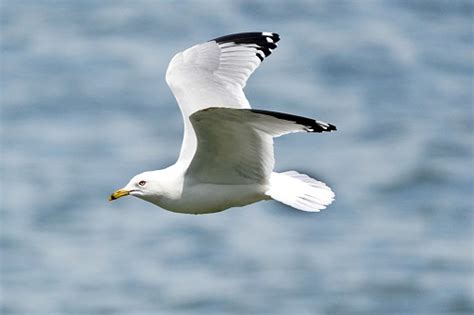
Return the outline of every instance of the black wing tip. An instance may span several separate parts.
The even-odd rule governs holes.
[[[267,32],[244,32],[240,33],[235,33],[215,38],[210,41],[216,41],[217,43],[234,42],[240,42],[248,41],[244,43],[254,43],[252,40],[258,40],[267,42],[267,38],[271,38],[271,42],[267,43],[277,43],[280,39],[279,33]]]
[[[242,44],[253,44],[258,46],[256,55],[260,60],[261,62],[272,53],[272,50],[277,48],[277,43],[280,39],[279,34],[271,32],[246,32],[240,33],[231,34],[219,37],[212,40],[219,44],[229,43]]]
[[[276,118],[294,122],[294,123],[305,127],[306,132],[319,132],[317,133],[336,131],[337,129],[335,125],[305,117],[285,113],[254,109],[250,109],[250,111],[261,114],[272,116]]]
[[[325,132],[337,131],[337,129],[335,125],[328,123],[315,120],[312,120],[312,123],[307,125],[307,131],[310,132],[316,132],[320,133]]]
[[[328,127],[329,126],[327,130],[328,131],[337,131],[337,129],[335,125],[328,123]]]

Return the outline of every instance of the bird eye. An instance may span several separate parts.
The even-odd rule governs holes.
[[[147,181],[143,181],[143,180],[139,182],[138,185],[141,186],[145,186],[146,182]]]

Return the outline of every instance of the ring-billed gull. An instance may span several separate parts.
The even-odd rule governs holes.
[[[279,173],[273,172],[274,164],[273,137],[296,132],[323,132],[337,130],[334,125],[313,119],[277,112],[252,109],[243,91],[246,81],[263,60],[271,54],[280,38],[278,34],[267,32],[253,32],[227,35],[194,46],[175,55],[168,66],[166,80],[180,107],[184,122],[184,138],[177,163],[165,169],[145,172],[134,176],[125,187],[114,192],[108,200],[114,200],[123,196],[131,195],[150,202],[160,207],[174,212],[196,214],[219,212],[231,207],[242,206],[263,200],[273,199],[300,210],[316,212],[323,209],[333,201],[335,195],[326,184],[294,171]]]

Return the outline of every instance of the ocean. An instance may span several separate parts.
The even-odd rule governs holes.
[[[62,1],[4,0],[0,2],[1,69],[0,114],[1,166],[0,211],[0,314],[33,314],[474,314],[473,206],[474,202],[474,105],[473,1],[328,1]],[[338,132],[322,134],[293,134],[275,140],[276,171],[299,170],[326,182],[336,192],[336,201],[321,213],[303,213],[270,200],[210,215],[193,216],[171,213],[132,197],[111,203],[106,200],[112,191],[125,185],[132,176],[143,171],[163,168],[173,163],[179,152],[183,129],[180,111],[165,81],[166,67],[175,53],[196,44],[225,34],[250,31],[269,31],[281,34],[279,46],[251,77],[245,90],[252,107],[312,117],[337,125]]]

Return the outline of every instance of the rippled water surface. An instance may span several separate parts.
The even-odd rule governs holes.
[[[0,2],[1,68],[1,279],[1,314],[472,314],[474,310],[473,235],[473,1],[213,1],[24,1],[4,0]],[[181,115],[163,77],[172,54],[196,43],[229,33],[244,31],[275,31],[281,34],[280,46],[247,83],[246,94],[255,108],[290,112],[331,122],[338,127],[337,133],[289,135],[276,140],[277,170],[302,170],[330,184],[338,198],[328,210],[317,214],[303,213],[269,201],[212,215],[198,216],[173,214],[131,197],[109,204],[106,197],[140,171],[161,168],[173,163],[179,151],[182,133]]]

